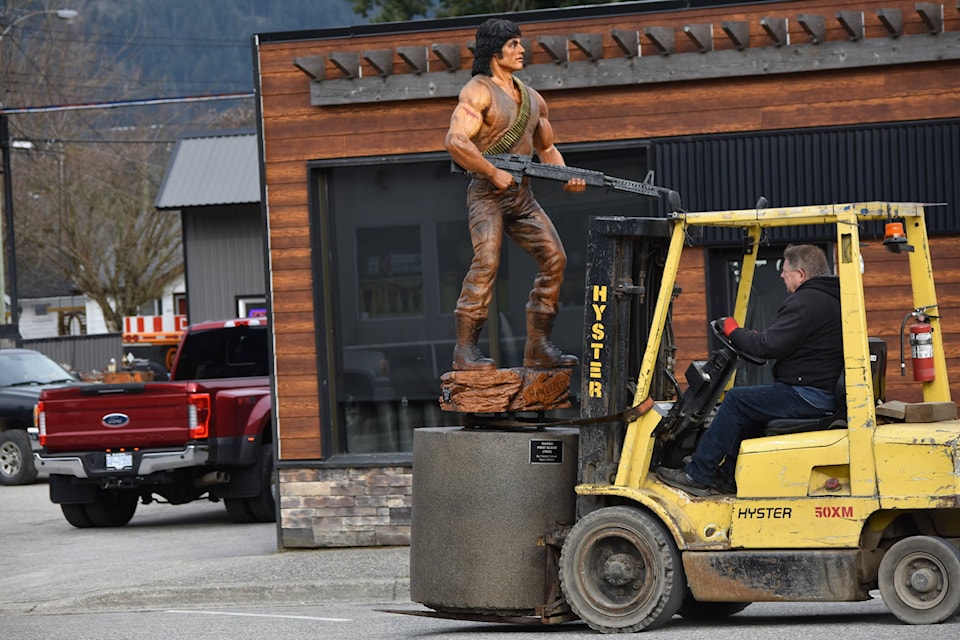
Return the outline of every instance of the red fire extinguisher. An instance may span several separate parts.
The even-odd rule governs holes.
[[[917,382],[929,382],[935,380],[935,372],[932,334],[933,330],[929,322],[930,317],[924,313],[922,309],[918,309],[907,315],[904,319],[904,325],[910,317],[916,318],[917,322],[909,326],[909,341],[911,352],[913,379]],[[901,349],[901,375],[905,375],[903,358]],[[902,342],[902,330],[901,332],[901,344]]]

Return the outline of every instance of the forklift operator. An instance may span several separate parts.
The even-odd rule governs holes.
[[[666,484],[697,496],[715,493],[727,494],[736,492],[734,474],[741,441],[760,435],[768,421],[779,418],[810,418],[827,416],[835,410],[834,390],[843,368],[843,353],[839,278],[830,274],[826,256],[820,248],[812,245],[789,245],[784,252],[781,275],[789,294],[768,328],[761,332],[741,328],[733,317],[721,319],[723,333],[736,348],[749,355],[776,360],[773,372],[775,382],[771,384],[730,388],[684,469],[659,467],[657,477]]]

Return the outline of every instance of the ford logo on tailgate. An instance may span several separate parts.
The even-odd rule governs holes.
[[[103,416],[101,420],[101,424],[106,427],[115,428],[120,428],[126,426],[131,421],[128,415],[121,413],[111,413]]]

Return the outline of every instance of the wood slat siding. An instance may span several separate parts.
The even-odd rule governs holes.
[[[461,43],[464,69],[472,63],[466,43],[474,38],[473,27],[349,38],[284,41],[275,38],[258,44],[259,87],[269,230],[273,327],[276,337],[278,405],[276,409],[282,460],[321,458],[321,410],[317,384],[315,327],[313,323],[311,255],[306,164],[311,160],[439,151],[455,98],[319,107],[311,106],[309,77],[291,64],[294,58],[348,51],[395,48],[398,44],[429,47],[433,43]],[[943,118],[960,117],[960,62],[944,62],[903,66],[615,87],[569,91],[544,91],[559,143],[584,142]],[[828,42],[849,38],[834,17],[838,10],[864,10],[867,37],[886,37],[886,32],[876,16],[876,8],[901,8],[906,35],[927,32],[911,1],[870,2],[847,0],[813,1],[734,6],[669,13],[648,13],[522,24],[525,36],[602,33],[605,57],[623,56],[610,36],[611,28],[642,30],[647,26],[674,26],[678,53],[695,52],[695,45],[681,32],[684,24],[714,24],[716,50],[734,47],[721,30],[723,20],[750,22],[751,46],[769,46],[770,40],[760,26],[761,17],[788,17],[791,42],[809,41],[795,18],[798,13],[826,16]],[[706,349],[706,340],[686,321],[700,309],[686,308],[690,295],[680,301],[678,336],[682,351]],[[945,4],[945,32],[960,31],[960,14],[953,3]],[[941,283],[943,300],[957,298],[957,272],[949,269],[950,282]],[[684,264],[683,280],[703,279],[702,266]],[[531,63],[550,63],[548,55],[534,45]],[[953,378],[960,378],[960,355],[950,352]],[[936,257],[951,255],[946,238],[936,244]],[[649,40],[641,35],[642,55],[657,55]],[[900,394],[901,385],[890,375],[887,388]],[[328,62],[328,78],[340,73]],[[571,48],[571,60],[583,59],[579,52]],[[886,330],[888,317],[876,328]],[[935,37],[956,38],[955,32]]]
[[[683,254],[677,277],[677,284],[681,289],[681,294],[675,299],[672,316],[675,342],[677,346],[675,369],[676,376],[682,387],[686,388],[684,375],[692,360],[702,360],[708,357],[708,341],[705,249],[688,249]]]
[[[902,319],[913,307],[907,256],[887,252],[878,241],[862,248],[865,263],[864,280],[865,298],[867,302],[867,323],[869,335],[886,340],[888,351],[886,378],[887,398],[911,402],[922,401],[922,389],[920,383],[913,382],[910,362],[909,345],[905,343],[906,377],[901,377],[899,369],[899,330]],[[937,295],[952,395],[956,401],[960,396],[960,325],[958,321],[960,310],[960,256],[957,251],[957,237],[933,237],[929,243],[937,289]]]

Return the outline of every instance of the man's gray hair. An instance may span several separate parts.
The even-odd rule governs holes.
[[[801,269],[806,272],[808,278],[811,278],[830,274],[831,272],[825,252],[821,248],[814,245],[806,244],[791,244],[783,252],[784,261],[789,263],[795,269]]]

